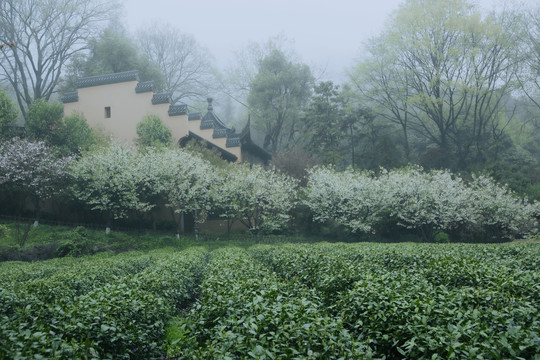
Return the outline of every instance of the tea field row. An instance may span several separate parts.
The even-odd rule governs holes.
[[[517,243],[493,245],[454,244],[317,244],[258,245],[246,248],[226,247],[211,251],[201,246],[178,251],[168,249],[77,258],[64,258],[32,263],[13,262],[0,264],[0,359],[147,359],[151,358],[190,359],[453,359],[471,358],[486,359],[540,359],[540,243]]]

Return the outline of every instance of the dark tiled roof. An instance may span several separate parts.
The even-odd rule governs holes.
[[[171,105],[169,108],[168,112],[169,116],[175,116],[182,115],[186,115],[188,111],[187,109],[187,105],[183,104],[179,105]]]
[[[65,103],[77,102],[79,99],[77,90],[69,92],[66,92],[62,97],[62,102]]]
[[[228,133],[228,129],[214,129],[213,136],[213,138],[222,138],[227,137]]]
[[[153,105],[159,104],[163,104],[170,103],[171,97],[172,96],[168,93],[158,93],[153,95],[152,102]]]
[[[202,118],[202,116],[200,112],[197,112],[193,113],[189,113],[188,116],[188,120],[201,120]]]
[[[242,148],[244,148],[249,151],[258,155],[262,159],[266,162],[272,158],[271,152],[257,144],[263,143],[264,136],[255,130],[251,128],[250,122],[250,118],[248,118],[248,121],[245,127],[242,131],[240,135],[240,139],[242,144]]]
[[[139,82],[136,87],[135,89],[136,93],[154,92],[154,81],[146,81],[144,82]]]
[[[203,118],[201,122],[200,127],[201,130],[206,129],[210,129],[214,128],[214,122],[210,119],[205,119]]]
[[[241,141],[239,136],[234,136],[236,137],[228,137],[226,143],[226,147],[236,147],[241,145]]]
[[[139,81],[138,71],[134,70],[130,71],[94,76],[82,78],[79,79],[76,84],[77,88],[82,88],[103,85],[111,84],[130,81]]]
[[[213,100],[210,96],[207,100],[208,101],[208,105],[207,112],[202,119],[201,124],[201,129],[207,129],[211,128],[218,129],[229,129],[219,118],[215,113],[214,113],[212,104]]]

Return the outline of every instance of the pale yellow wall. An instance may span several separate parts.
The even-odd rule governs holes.
[[[152,105],[153,92],[136,93],[137,80],[118,83],[81,88],[78,89],[78,102],[64,103],[64,114],[68,116],[74,113],[82,114],[86,119],[90,127],[111,135],[123,142],[134,143],[137,137],[136,126],[146,115],[157,115],[171,131],[174,143],[177,144],[180,139],[188,135],[188,131],[191,131],[209,142],[214,144],[237,156],[239,162],[243,161],[240,146],[226,148],[226,138],[213,139],[213,129],[200,129],[200,120],[188,121],[188,115],[168,116],[169,104]],[[105,107],[111,107],[111,118],[105,118]]]
[[[133,143],[137,137],[136,126],[146,115],[157,115],[171,131],[175,142],[187,135],[187,115],[172,116],[168,115],[169,104],[152,104],[153,92],[136,93],[137,80],[119,83],[82,88],[78,89],[79,102],[64,103],[64,112],[66,116],[75,113],[81,113],[92,128],[103,130],[121,141]],[[105,109],[109,105],[111,109],[111,118],[105,118]]]

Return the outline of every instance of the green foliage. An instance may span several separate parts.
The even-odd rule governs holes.
[[[533,242],[497,245],[437,244],[300,244],[258,245],[248,248],[222,247],[210,252],[202,248],[191,248],[181,251],[166,249],[148,252],[108,253],[80,258],[66,257],[42,262],[22,263],[0,263],[0,358],[30,358],[85,359],[89,358],[144,359],[164,356],[194,359],[257,358],[364,359],[449,359],[471,358],[494,359],[538,359],[538,342],[540,326],[537,304],[540,293],[540,244]],[[88,232],[82,228],[73,230],[82,236]]]
[[[248,355],[254,358],[321,358],[330,359],[347,358],[352,359],[361,357],[364,353],[362,348],[343,327],[339,320],[326,316],[315,294],[306,289],[300,289],[281,281],[240,249],[231,248],[215,251],[202,284],[201,298],[196,308],[186,317],[169,329],[169,355],[174,356],[180,355],[190,358],[236,358]]]
[[[25,124],[27,136],[32,140],[41,140],[45,142],[49,145],[57,145],[61,142],[60,137],[60,131],[62,127],[63,109],[62,104],[55,102],[49,103],[43,99],[38,99],[29,105]]]
[[[35,265],[2,267],[0,319],[0,358],[16,358],[39,357],[63,359],[108,358],[125,359],[143,359],[159,357],[165,324],[175,311],[179,311],[189,304],[196,291],[202,270],[205,265],[205,251],[194,248],[183,252],[128,253],[116,256],[107,255],[79,260],[71,258],[58,259]]]
[[[535,303],[540,288],[535,284],[538,280],[538,244],[472,247],[468,245],[375,245],[369,244],[347,245],[318,244],[314,245],[285,245],[280,247],[258,246],[251,250],[253,255],[278,275],[298,285],[299,283],[314,289],[332,314],[343,319],[344,326],[356,336],[364,346],[371,348],[375,356],[383,356],[387,359],[508,358],[537,358],[540,323]]]
[[[310,105],[306,109],[303,121],[306,125],[305,140],[309,151],[320,158],[323,164],[342,164],[343,160],[343,153],[340,151],[343,134],[343,122],[344,118],[343,107],[339,100],[338,86],[329,81],[320,83],[314,87],[314,96],[312,97]]]
[[[77,114],[73,114],[63,119],[63,123],[58,133],[59,143],[55,144],[59,147],[61,152],[68,155],[74,154],[79,155],[89,150],[99,142],[96,134],[93,129],[91,129],[83,115]]]
[[[264,146],[270,148],[274,153],[280,146],[290,143],[295,133],[294,120],[302,106],[306,103],[310,96],[313,77],[308,65],[292,62],[281,50],[273,49],[267,56],[262,59],[258,65],[258,72],[251,82],[248,100],[251,109],[255,112],[254,123],[264,131],[266,137]]]
[[[130,38],[126,35],[124,30],[120,27],[114,28],[110,27],[101,32],[99,36],[89,41],[90,53],[87,55],[76,56],[69,65],[63,90],[67,91],[75,87],[75,81],[80,77],[106,74],[134,70],[138,70],[141,81],[148,81],[153,80],[156,89],[163,89],[164,78],[159,68],[144,55]]]
[[[15,105],[9,98],[7,93],[0,89],[0,138],[9,138],[16,134],[15,133],[13,128],[15,125],[18,115]]]
[[[142,148],[151,146],[156,147],[167,147],[171,146],[172,134],[170,130],[165,125],[157,115],[147,115],[136,125],[136,131],[138,136],[137,143]]]
[[[3,239],[8,236],[7,235],[8,230],[9,230],[7,226],[3,224],[0,224],[0,239],[4,240]]]
[[[92,243],[88,237],[88,233],[87,229],[82,226],[78,226],[64,236],[62,238],[56,250],[59,257],[68,256],[80,256],[92,253]]]
[[[25,127],[28,138],[32,140],[39,140],[43,141],[49,146],[54,146],[62,155],[79,155],[98,143],[98,140],[94,130],[91,129],[83,116],[79,114],[73,114],[64,118],[62,103],[55,102],[49,103],[42,99],[38,99],[29,106],[27,114]]]
[[[200,141],[193,139],[191,139],[185,144],[184,149],[192,153],[196,154],[207,161],[212,165],[218,168],[227,168],[234,165],[228,161],[223,159],[219,151],[215,148],[209,147],[207,141]]]

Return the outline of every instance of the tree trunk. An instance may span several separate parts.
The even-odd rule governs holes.
[[[107,236],[109,234],[111,230],[112,214],[110,213],[107,214],[106,227],[106,232]]]
[[[18,221],[16,224],[16,232],[17,242],[20,248],[24,246],[29,234],[32,224],[31,222],[27,224],[26,228],[21,233],[20,224]]]
[[[33,223],[33,227],[37,227],[39,224],[40,206],[40,200],[41,199],[37,198],[35,200],[35,218]]]
[[[197,210],[194,210],[194,226],[195,240],[198,241],[199,237],[199,227],[198,218],[198,214]]]

